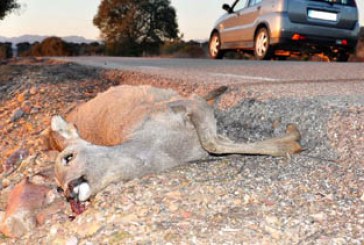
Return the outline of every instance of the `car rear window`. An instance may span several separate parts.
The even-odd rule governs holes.
[[[355,0],[311,0],[309,1],[325,2],[332,4],[336,4],[348,6],[356,6]]]

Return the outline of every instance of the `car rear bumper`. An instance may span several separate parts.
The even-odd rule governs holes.
[[[287,15],[282,14],[280,20],[280,28],[272,31],[271,36],[271,44],[280,46],[284,45],[288,48],[292,45],[292,49],[296,49],[303,45],[310,45],[321,48],[331,48],[344,49],[349,51],[353,51],[356,47],[359,33],[360,29],[359,22],[352,30],[348,29],[342,29],[333,27],[325,26],[321,26],[312,24],[294,23],[290,21]],[[298,34],[302,36],[302,38],[298,40],[293,40],[293,35]]]

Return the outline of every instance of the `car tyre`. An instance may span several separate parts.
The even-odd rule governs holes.
[[[221,42],[219,33],[215,32],[211,35],[209,42],[209,54],[212,59],[222,59],[224,55],[224,51],[221,50]]]
[[[345,51],[342,51],[338,53],[336,57],[336,61],[341,62],[347,62],[349,59],[350,55],[349,53]]]
[[[272,48],[270,44],[270,37],[269,33],[267,29],[263,27],[258,30],[256,35],[255,37],[254,54],[257,60],[268,60],[272,58],[272,52],[273,54]]]

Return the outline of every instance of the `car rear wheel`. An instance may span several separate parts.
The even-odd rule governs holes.
[[[348,52],[342,51],[338,53],[336,57],[336,61],[341,62],[347,62],[349,60],[350,54]]]
[[[268,30],[266,28],[262,28],[258,30],[255,39],[254,54],[257,60],[267,60],[271,58],[272,56],[272,49],[270,45],[270,38]]]
[[[214,32],[211,36],[209,42],[209,54],[212,59],[222,59],[224,55],[224,53],[221,49],[221,43],[219,34],[216,32]]]

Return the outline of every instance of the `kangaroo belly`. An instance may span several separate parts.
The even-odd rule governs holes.
[[[203,158],[209,155],[202,147],[199,141],[198,135],[194,127],[187,116],[169,111],[168,112],[160,113],[153,115],[137,130],[135,132],[132,137],[132,141],[139,145],[143,145],[147,147],[141,147],[141,153],[149,156],[156,155],[160,152],[172,159],[178,164]]]

